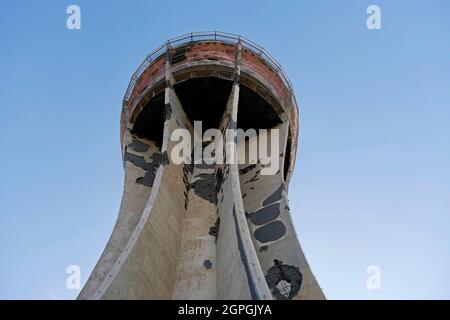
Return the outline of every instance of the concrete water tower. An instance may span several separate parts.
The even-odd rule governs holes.
[[[123,101],[121,120],[121,145],[125,172],[123,198],[115,227],[101,257],[77,299],[324,299],[323,294],[310,269],[298,241],[292,221],[287,198],[289,182],[294,168],[298,135],[298,109],[291,84],[280,65],[260,46],[240,36],[218,32],[189,33],[168,41],[148,55],[133,75]],[[265,164],[261,161],[238,164],[176,164],[171,161],[170,155],[175,142],[170,139],[172,133],[180,127],[200,136],[208,129],[278,129],[279,135],[276,142],[280,150],[276,157],[279,170],[271,175],[262,175]],[[230,150],[240,158],[245,157],[239,146]],[[194,121],[202,121],[201,133],[193,127]],[[256,136],[239,142],[241,147],[248,145]],[[201,147],[193,143],[192,148]]]

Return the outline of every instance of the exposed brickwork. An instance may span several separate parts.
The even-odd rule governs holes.
[[[262,94],[261,90],[265,90],[271,93],[277,101],[274,105],[274,109],[281,113],[283,109],[288,111],[287,116],[289,120],[292,140],[292,149],[290,161],[290,165],[291,171],[295,162],[295,157],[297,144],[298,118],[298,113],[297,106],[293,105],[289,89],[273,68],[259,55],[244,47],[241,53],[241,67],[243,71],[256,78],[260,79],[263,83],[251,85],[260,94]],[[196,72],[200,73],[205,72],[208,67],[207,62],[216,61],[219,63],[234,63],[236,60],[237,45],[218,41],[201,41],[188,44],[184,46],[183,58],[176,62],[175,65],[179,63],[188,67],[198,63],[205,62]],[[128,123],[126,122],[131,120],[134,113],[139,112],[139,108],[135,109],[137,106],[143,104],[138,99],[145,89],[154,87],[159,79],[164,76],[166,59],[164,54],[151,64],[143,73],[136,82],[125,108],[127,117],[123,114],[121,124],[121,140],[123,143],[123,132]],[[283,107],[281,108],[275,106],[278,103]],[[246,82],[253,81],[247,78]],[[149,99],[145,97],[144,102]]]
[[[165,71],[165,61],[166,61],[165,57],[161,57],[153,63],[140,77],[137,81],[127,105],[130,113],[132,112],[131,108],[134,104],[136,99],[145,89],[151,85],[151,82],[160,76],[164,75]]]
[[[187,46],[187,60],[191,62],[194,61],[198,61],[206,59],[209,60],[223,60],[233,62],[235,62],[236,50],[236,46],[234,45],[218,42],[198,42],[194,44]]]
[[[243,68],[247,68],[251,70],[266,80],[266,84],[280,99],[282,104],[288,101],[289,95],[288,89],[283,82],[271,67],[269,67],[265,61],[261,58],[252,52],[247,49],[243,49],[242,52],[241,61]]]

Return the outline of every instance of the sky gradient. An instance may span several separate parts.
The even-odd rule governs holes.
[[[293,84],[300,107],[300,136],[296,167],[289,190],[290,206],[302,247],[326,296],[331,299],[450,299],[450,2],[446,1],[170,1],[1,1],[0,20],[0,109],[3,121],[0,127],[0,299],[74,299],[79,291],[66,289],[67,265],[80,265],[84,284],[99,257],[113,228],[120,204],[123,182],[119,135],[119,122],[122,98],[132,73],[146,55],[166,40],[187,32],[214,30],[240,34],[266,48],[282,64]],[[382,30],[368,30],[366,9],[372,3],[381,7]],[[66,9],[72,3],[81,7],[81,30],[67,30]],[[381,290],[367,290],[366,267],[377,264],[381,269]]]

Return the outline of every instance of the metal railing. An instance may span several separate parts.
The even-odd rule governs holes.
[[[124,97],[123,102],[124,107],[129,100],[138,79],[153,62],[160,58],[166,51],[167,45],[172,48],[176,48],[190,43],[202,41],[220,41],[225,43],[236,44],[240,42],[242,46],[248,49],[263,59],[281,79],[288,89],[288,90],[292,92],[292,85],[286,74],[281,66],[264,48],[253,42],[239,35],[215,31],[209,32],[191,32],[169,40],[164,43],[159,47],[146,56],[146,57],[133,74],[131,78]]]

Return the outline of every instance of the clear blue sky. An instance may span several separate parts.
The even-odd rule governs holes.
[[[450,1],[273,1],[82,1],[1,1],[0,20],[0,108],[2,119],[0,130],[0,298],[74,298],[79,292],[66,289],[66,266],[80,264],[84,284],[101,253],[112,230],[120,204],[123,179],[119,139],[119,120],[122,98],[130,76],[145,55],[169,38],[191,31],[217,30],[241,34],[265,47],[285,68],[294,85],[301,108],[301,137],[296,169],[290,188],[290,203],[299,236],[312,268],[328,298],[446,298],[450,296]],[[369,31],[366,27],[366,7],[374,3],[382,8],[382,30]],[[82,30],[66,30],[66,7],[71,4],[80,5],[82,15]],[[366,267],[373,264],[381,267],[381,290],[368,291]]]

